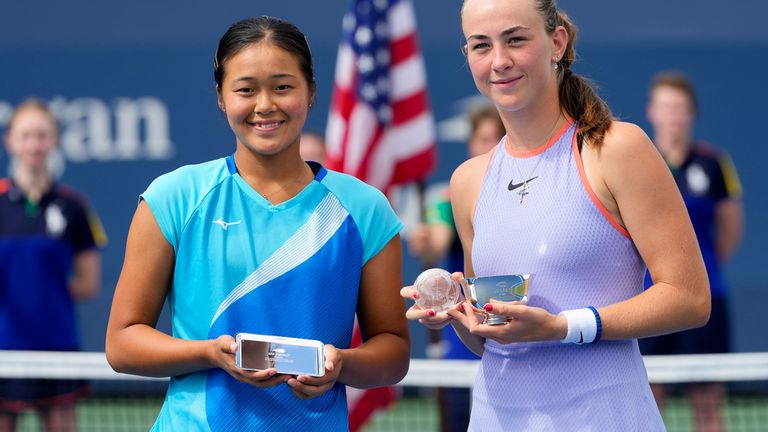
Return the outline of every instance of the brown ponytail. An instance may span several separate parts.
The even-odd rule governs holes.
[[[592,82],[584,77],[573,73],[571,68],[576,58],[576,53],[574,47],[578,30],[565,13],[558,8],[555,0],[537,0],[537,7],[544,20],[547,33],[552,34],[557,26],[563,26],[567,32],[569,37],[564,55],[558,63],[557,68],[559,87],[558,91],[561,107],[577,122],[580,131],[589,143],[597,147],[602,144],[605,134],[614,118],[606,102],[598,95]]]

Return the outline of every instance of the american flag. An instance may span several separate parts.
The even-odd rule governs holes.
[[[367,389],[360,389],[347,386],[346,391],[348,406],[349,428],[351,432],[358,432],[368,423],[376,412],[387,408],[395,402],[397,398],[397,394],[394,387],[382,387]],[[362,344],[361,334],[356,319],[355,323],[351,346],[355,347]]]
[[[386,192],[392,185],[424,179],[433,167],[435,156],[435,129],[427,95],[425,67],[417,41],[415,14],[410,0],[352,0],[350,9],[343,19],[343,36],[338,53],[332,102],[326,134],[327,156],[326,164],[328,168],[350,174]]]

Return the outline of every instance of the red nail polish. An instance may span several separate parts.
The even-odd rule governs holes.
[[[462,312],[465,311],[465,307],[463,303],[461,304],[459,304],[459,308]]]
[[[484,305],[484,310],[488,312],[492,311],[493,309],[493,305],[491,304],[488,304]]]
[[[430,310],[429,309],[428,314],[430,317],[434,317],[436,314],[434,310]]]

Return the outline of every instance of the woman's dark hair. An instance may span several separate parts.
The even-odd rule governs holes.
[[[220,92],[224,73],[224,69],[227,61],[245,47],[263,41],[267,41],[292,54],[296,57],[307,81],[311,94],[315,94],[316,84],[311,53],[306,36],[294,25],[284,20],[268,16],[261,16],[241,20],[231,25],[219,42],[214,61],[214,79]]]
[[[551,35],[558,26],[563,26],[568,34],[568,40],[564,54],[558,64],[557,72],[559,86],[558,90],[561,107],[577,122],[580,131],[589,143],[597,147],[602,144],[605,134],[614,118],[606,102],[598,95],[592,82],[584,77],[573,73],[571,68],[576,58],[576,53],[574,47],[578,28],[557,5],[555,0],[536,0],[537,9],[544,20],[546,32]]]

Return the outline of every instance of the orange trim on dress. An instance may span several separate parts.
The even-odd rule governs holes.
[[[566,121],[559,131],[552,136],[546,144],[530,151],[517,151],[512,149],[507,140],[507,136],[504,137],[504,147],[509,155],[520,158],[529,158],[541,154],[557,142],[573,123],[572,118],[566,116]]]
[[[578,132],[575,132],[573,138],[572,149],[573,153],[581,180],[584,187],[589,196],[597,208],[611,225],[624,236],[631,240],[631,236],[625,227],[622,226],[610,213],[597,196],[589,183],[577,145],[577,136]]]

